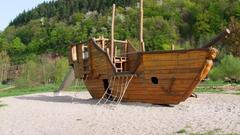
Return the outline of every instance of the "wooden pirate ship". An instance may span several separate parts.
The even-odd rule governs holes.
[[[230,33],[228,29],[223,32],[203,47],[198,49],[184,50],[156,51],[145,51],[143,39],[143,17],[142,0],[141,1],[141,6],[140,11],[141,15],[140,34],[140,50],[135,49],[131,43],[127,40],[118,40],[114,39],[114,22],[115,6],[113,6],[112,31],[111,39],[107,39],[103,37],[94,38],[82,43],[71,45],[69,48],[69,63],[74,68],[75,78],[83,79],[87,89],[93,98],[100,99],[99,103],[103,102],[105,103],[111,101],[111,102],[120,103],[121,101],[132,102],[142,102],[156,104],[177,104],[187,99],[192,93],[201,80],[205,78],[209,72],[213,64],[213,60],[217,54],[217,49],[210,47]]]

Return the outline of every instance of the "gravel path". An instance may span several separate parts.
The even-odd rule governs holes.
[[[46,93],[15,97],[1,98],[1,104],[7,104],[7,106],[0,108],[0,134],[3,135],[96,135],[112,135],[119,134],[124,135],[129,134],[129,135],[174,134],[178,132],[197,133],[205,133],[209,131],[213,131],[216,133],[240,133],[240,96],[219,94],[199,94],[199,98],[189,98],[187,101],[173,107],[167,107],[156,105],[137,103],[123,103],[116,107],[105,105],[98,106],[94,104],[98,101],[97,100],[93,100],[87,92],[80,92],[72,102],[73,93],[63,93],[63,97],[53,97],[53,93]]]

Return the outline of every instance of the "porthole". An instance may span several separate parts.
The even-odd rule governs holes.
[[[152,77],[151,80],[153,84],[158,84],[158,78],[156,77]]]

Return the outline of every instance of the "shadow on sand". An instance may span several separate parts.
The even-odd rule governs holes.
[[[46,102],[64,103],[84,104],[95,105],[99,101],[96,99],[91,99],[93,98],[86,99],[82,99],[77,97],[67,96],[55,96],[39,95],[36,95],[32,96],[23,96],[15,97],[16,99],[27,100],[34,100]],[[135,102],[123,102],[120,104],[128,106],[133,106],[150,107],[166,107],[168,108],[175,107],[170,105],[154,104],[141,103]],[[106,104],[110,104],[112,103],[108,103]]]
[[[92,104],[92,105],[97,103],[97,100],[93,99],[81,99],[77,97],[67,96],[53,96],[41,95],[38,95],[34,96],[23,96],[15,97],[16,99],[27,100],[34,100],[48,102],[66,103],[72,103],[87,104]]]

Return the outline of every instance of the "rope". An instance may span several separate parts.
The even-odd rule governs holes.
[[[105,100],[103,104],[107,104],[109,102],[116,105],[120,104],[123,98],[130,83],[134,75],[131,75],[131,77],[127,76],[115,76],[111,77],[110,82],[108,88],[107,88],[102,96],[97,103],[98,106],[103,100]],[[108,93],[108,91],[111,87],[111,93]]]
[[[133,75],[131,75],[131,78],[127,81],[126,82],[128,83],[125,83],[125,88],[124,89],[121,97],[117,103],[117,105],[120,104],[121,100],[122,102],[123,97],[125,94],[126,90],[128,87],[133,77]],[[127,78],[128,80],[128,77]]]
[[[107,95],[107,98],[106,98],[104,103],[102,104],[106,104],[111,98],[112,96],[111,92],[112,93],[112,91],[115,86],[116,76],[114,76],[114,79],[112,87],[111,86],[111,83],[109,83],[109,88],[111,87],[111,89],[110,88],[111,91],[110,90],[111,93],[108,93],[108,91],[109,89],[108,89],[105,91],[106,93],[104,97]]]
[[[125,90],[126,84],[128,77],[123,76],[122,78],[121,89],[118,100],[117,100],[116,104],[120,103],[119,100],[121,99],[123,92],[124,88]]]
[[[105,96],[106,96],[108,89],[109,91],[110,85],[111,83],[113,78],[114,78],[114,83],[115,81],[115,75],[114,77],[111,77],[109,83],[108,87],[107,88],[102,96],[98,102],[96,103],[97,105],[101,103],[102,99],[103,101]]]
[[[119,79],[117,82],[117,90],[115,96],[112,94],[113,98],[114,97],[111,101],[112,104],[116,99],[118,97],[117,93],[118,95],[119,86],[118,88],[119,84]],[[121,82],[120,83],[121,85]],[[113,86],[113,88],[114,88],[114,87]],[[121,91],[121,88],[120,89]],[[113,92],[114,92],[114,91],[113,90]]]
[[[114,97],[113,102],[114,102],[117,98],[118,97],[118,94],[119,92],[118,92],[119,91],[118,88],[116,92],[116,96]],[[121,80],[120,85],[121,85],[120,90],[122,90],[122,83],[124,82]],[[120,78],[121,79],[121,78]],[[120,91],[121,92],[121,91]],[[121,93],[120,94],[121,94]]]

